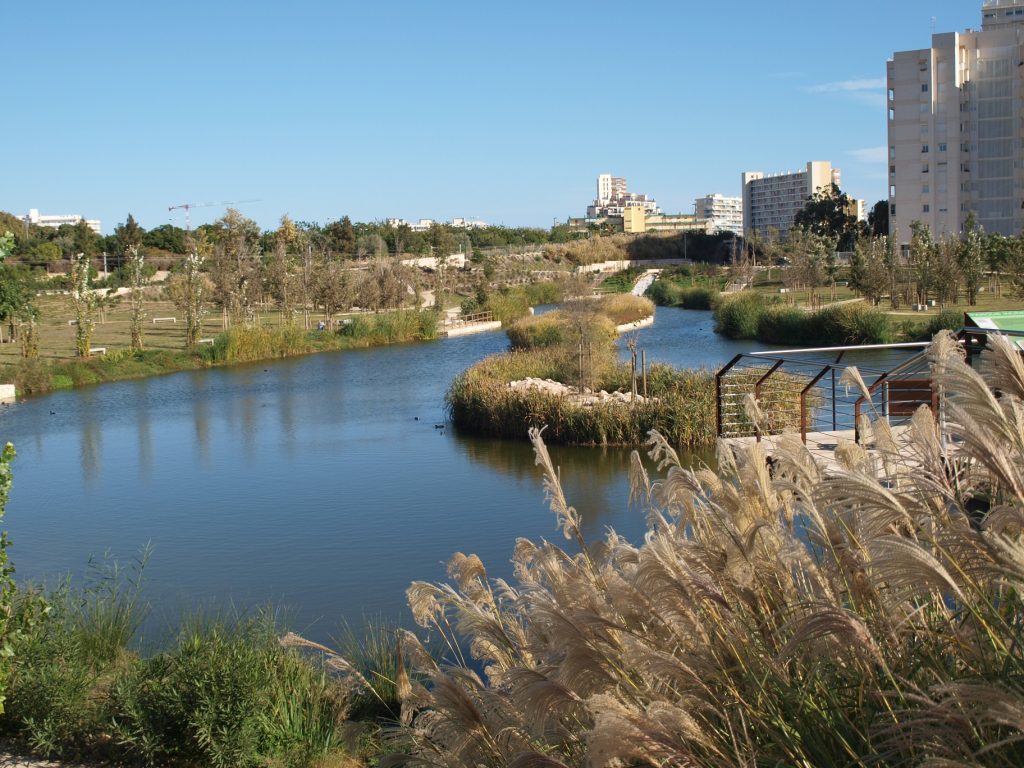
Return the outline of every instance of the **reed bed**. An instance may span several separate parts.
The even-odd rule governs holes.
[[[654,304],[650,299],[636,296],[627,293],[604,296],[597,300],[596,312],[609,318],[616,326],[635,322],[653,315],[655,310]]]
[[[584,445],[641,445],[650,429],[659,429],[676,445],[686,447],[706,447],[715,441],[713,373],[707,371],[676,370],[662,365],[653,365],[648,374],[648,399],[633,403],[600,402],[586,407],[570,397],[528,389],[510,389],[509,382],[532,377],[570,382],[577,374],[576,357],[555,346],[537,350],[517,351],[491,356],[456,378],[445,395],[449,414],[456,427],[474,433],[521,440],[529,427],[545,428],[545,438],[551,442]],[[631,374],[628,366],[618,363],[612,351],[591,362],[594,390],[631,391]]]
[[[765,343],[805,345],[890,343],[894,336],[888,315],[863,303],[833,305],[813,312],[781,304],[775,299],[751,292],[742,292],[733,296],[720,298],[714,309],[715,331],[733,339],[756,339]]]
[[[19,359],[16,363],[0,365],[0,379],[14,383],[19,396],[39,394],[55,390],[127,379],[132,379],[215,366],[294,356],[318,352],[435,339],[439,329],[439,315],[435,310],[415,311],[406,310],[397,312],[355,316],[351,322],[334,331],[306,331],[296,326],[274,327],[238,324],[213,337],[213,345],[201,345],[198,349],[176,351],[164,349],[138,351],[118,349],[86,359]]]
[[[703,310],[712,310],[718,298],[719,291],[704,287],[688,287],[667,279],[663,278],[653,282],[646,294],[656,305],[678,307],[686,309]]]
[[[548,501],[569,546],[520,540],[514,549],[514,581],[491,580],[478,557],[456,553],[449,563],[450,584],[413,583],[407,595],[418,624],[472,652],[472,660],[453,654],[440,665],[421,653],[411,633],[404,641],[409,662],[432,682],[408,687],[403,702],[405,753],[388,762],[453,767],[667,766],[935,766],[1021,766],[1024,760],[1024,362],[1007,339],[995,339],[976,370],[967,366],[953,337],[938,336],[931,349],[933,379],[944,397],[943,434],[927,407],[920,410],[899,442],[883,420],[864,419],[868,448],[848,443],[835,452],[839,466],[826,472],[795,438],[784,441],[770,470],[758,444],[738,453],[720,448],[718,470],[684,467],[663,435],[652,432],[648,446],[662,476],[652,480],[634,451],[632,466],[633,501],[650,525],[642,544],[627,542],[613,532],[596,544],[585,539],[581,525],[588,512],[570,507],[538,429],[530,430]]]

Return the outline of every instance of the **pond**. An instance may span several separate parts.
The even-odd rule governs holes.
[[[517,537],[561,539],[543,496],[530,445],[455,434],[446,420],[442,396],[453,377],[478,360],[507,347],[505,334],[498,332],[421,343],[325,354],[83,388],[30,399],[0,411],[0,439],[13,442],[18,452],[7,518],[18,579],[53,582],[66,573],[80,579],[91,557],[130,562],[148,544],[153,550],[145,573],[146,595],[155,608],[150,626],[172,626],[183,612],[199,606],[248,609],[268,602],[284,610],[289,626],[321,641],[331,638],[342,620],[356,624],[379,615],[408,624],[404,592],[412,580],[442,580],[446,560],[456,551],[479,554],[494,576],[511,576],[510,556]],[[645,530],[642,512],[628,509],[627,450],[551,447],[570,501],[582,514],[587,536],[598,539],[610,527],[635,542]],[[655,325],[636,334],[650,362],[715,367],[756,344],[724,340],[713,333],[710,313],[660,307]]]

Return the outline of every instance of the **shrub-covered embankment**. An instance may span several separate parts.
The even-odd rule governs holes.
[[[730,297],[722,297],[714,307],[715,331],[733,339],[755,339],[765,343],[789,345],[830,345],[888,343],[894,339],[888,315],[863,303],[849,303],[829,306],[817,311],[807,311],[779,303],[758,293],[742,292]]]
[[[708,447],[715,440],[713,372],[703,370],[676,370],[664,365],[652,365],[647,374],[647,398],[633,402],[607,401],[584,405],[576,398],[530,388],[512,389],[509,383],[530,378],[550,379],[566,383],[579,381],[579,356],[559,346],[531,350],[518,350],[490,357],[461,374],[450,387],[445,398],[452,421],[460,429],[479,434],[523,440],[529,427],[546,427],[544,434],[547,442],[586,445],[641,445],[652,428],[661,431],[673,444],[686,447]],[[606,360],[584,371],[588,391],[631,391],[631,372],[629,366]],[[584,368],[593,363],[584,359]]]
[[[706,370],[678,370],[658,363],[649,367],[644,388],[642,371],[638,372],[635,398],[632,367],[618,362],[614,343],[616,326],[637,320],[653,312],[653,305],[646,299],[618,294],[595,301],[579,301],[565,309],[522,320],[507,329],[513,351],[485,359],[456,378],[445,395],[449,414],[457,427],[473,433],[524,440],[529,427],[544,428],[547,442],[585,445],[640,445],[655,428],[675,445],[688,448],[708,447],[716,440],[714,374]],[[795,407],[783,407],[779,398],[789,396],[773,390],[764,394],[772,400],[772,412],[787,414],[797,413]],[[530,379],[549,380],[567,386],[560,387],[522,386]],[[601,391],[624,393],[618,397],[600,397]],[[737,413],[733,420],[746,418]]]
[[[654,312],[654,304],[648,299],[627,294],[613,294],[594,300],[578,300],[570,303],[564,307],[541,315],[523,317],[507,326],[506,332],[514,349],[528,349],[563,345],[596,344],[606,348],[616,338],[616,327],[636,322],[652,316]]]
[[[146,350],[135,352],[129,349],[122,349],[85,359],[21,359],[17,363],[0,366],[0,380],[14,383],[19,396],[37,394],[80,386],[262,360],[437,338],[438,314],[433,311],[402,311],[400,312],[356,316],[336,331],[307,331],[298,327],[233,326],[215,337],[212,345],[201,345],[193,351]]]
[[[712,309],[718,295],[718,291],[703,286],[686,286],[674,281],[665,279],[660,279],[653,282],[646,294],[656,305],[676,307],[685,309],[704,310]]]

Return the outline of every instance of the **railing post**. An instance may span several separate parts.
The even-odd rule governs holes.
[[[779,360],[755,383],[754,394],[755,400],[760,402],[760,396],[762,384],[780,367],[783,365],[784,360]],[[754,426],[756,442],[760,442],[762,436],[760,428],[755,424]]]
[[[729,363],[718,371],[715,377],[716,399],[716,432],[718,437],[722,437],[722,420],[723,416],[722,411],[722,395],[721,384],[723,376],[730,370],[743,358],[744,354],[737,354]]]

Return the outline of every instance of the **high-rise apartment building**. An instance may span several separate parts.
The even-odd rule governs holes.
[[[626,179],[622,177],[615,177],[608,174],[600,174],[597,179],[597,197],[587,209],[587,218],[596,218],[614,216],[622,216],[625,210],[631,208],[642,208],[647,216],[661,213],[655,200],[646,195],[628,192]]]
[[[743,235],[743,197],[730,197],[715,193],[695,199],[695,213],[698,219],[708,221],[714,232],[732,232],[739,235]]]
[[[895,53],[887,65],[888,155],[890,231],[901,244],[909,242],[911,222],[925,222],[935,236],[959,233],[971,211],[988,233],[1018,234],[1024,224],[1024,64],[1024,0],[988,0],[982,3],[982,30],[933,34],[930,48]]]
[[[785,238],[793,224],[795,216],[805,205],[808,199],[817,192],[827,188],[832,184],[840,185],[840,169],[833,168],[829,161],[810,161],[804,171],[766,175],[760,171],[744,172],[741,177],[743,195],[742,200],[743,232],[748,233],[755,231],[763,237],[767,236],[770,230],[776,230],[781,238]]]

